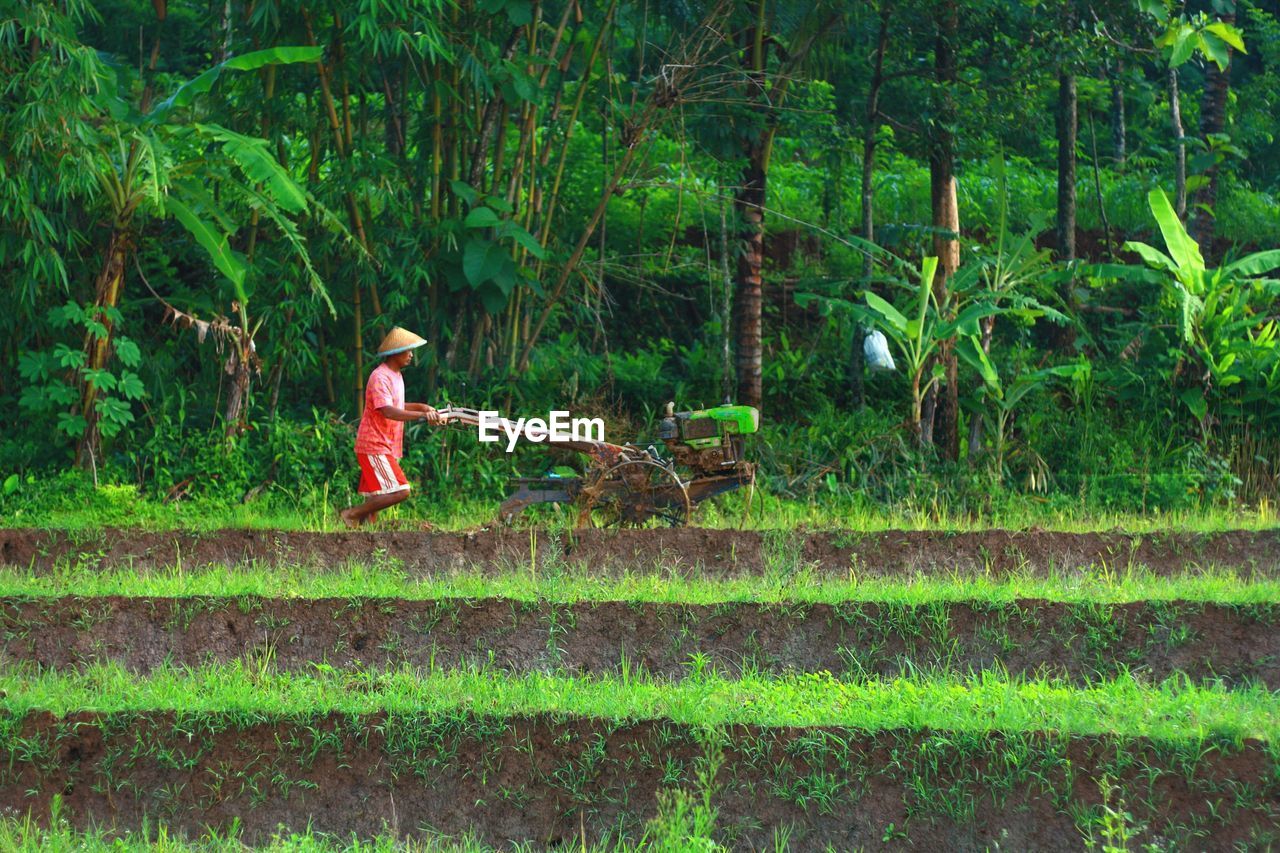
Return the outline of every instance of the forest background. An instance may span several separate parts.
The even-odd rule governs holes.
[[[357,2],[105,0],[0,1],[0,460],[0,511],[8,523],[38,524],[88,511],[96,522],[134,522],[239,508],[240,517],[326,524],[354,491],[353,428],[376,343],[396,324],[430,339],[406,379],[410,398],[539,415],[553,408],[606,418],[609,440],[650,442],[663,403],[689,409],[730,400],[761,406],[761,505],[792,519],[872,517],[988,523],[1094,522],[1121,514],[1184,512],[1273,520],[1280,460],[1280,350],[1276,340],[1280,223],[1280,4],[967,0],[786,3],[779,0],[361,0]],[[423,493],[408,514],[471,519],[493,509],[512,473],[539,474],[567,462],[536,447],[508,456],[463,431],[409,427],[406,467]],[[870,372],[862,358],[869,331],[887,336],[898,370]]]

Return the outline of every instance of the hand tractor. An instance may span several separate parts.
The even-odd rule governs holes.
[[[582,453],[589,459],[586,472],[576,477],[513,478],[513,490],[500,507],[500,518],[508,523],[528,506],[545,503],[569,503],[577,509],[577,527],[641,527],[652,521],[663,526],[687,526],[693,508],[704,500],[743,486],[754,486],[755,464],[744,459],[744,437],[758,430],[758,410],[751,406],[728,405],[693,411],[675,412],[673,403],[666,404],[658,433],[664,449],[592,440],[559,440],[531,437],[522,430],[520,438]],[[448,406],[439,410],[446,422],[478,426],[481,418],[477,410]],[[507,425],[514,435],[516,427],[508,421]]]

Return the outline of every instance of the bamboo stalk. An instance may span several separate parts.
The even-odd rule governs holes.
[[[541,332],[552,310],[559,299],[573,271],[579,263],[592,236],[602,218],[613,190],[619,183],[634,159],[637,145],[628,148],[616,166],[604,189],[601,198],[588,221],[569,259],[563,267],[554,289],[533,327],[531,336],[527,338],[517,363],[517,369],[521,371],[527,369],[529,356],[537,337]]]
[[[353,361],[355,366],[353,390],[355,395],[357,417],[362,417],[364,409],[363,378],[363,321],[361,288],[358,281],[354,281],[352,286],[353,294],[353,326],[354,330]]]
[[[440,81],[437,77],[433,79],[432,90],[432,110],[433,124],[432,129],[431,200],[431,214],[433,222],[438,222],[441,216],[443,138],[442,119],[442,101],[439,89]]]
[[[321,97],[340,160],[349,161],[352,144],[349,92],[345,71],[342,70],[343,84],[343,119],[340,123],[332,92],[331,72],[322,59],[315,63],[321,86]],[[363,299],[358,275],[353,282],[353,323],[354,341],[353,362],[355,366],[354,388],[357,414],[363,416]],[[359,204],[353,192],[349,190],[344,193],[349,216],[359,244],[366,254],[370,254],[369,242]],[[316,46],[316,40],[309,10],[304,6],[301,12],[309,46]],[[341,60],[343,53],[339,18],[335,13],[335,59]],[[380,305],[375,288],[372,292],[375,312],[380,315]]]
[[[645,136],[658,124],[658,118],[679,102],[678,94],[687,81],[691,69],[698,67],[712,44],[719,43],[719,34],[712,27],[700,27],[698,38],[685,44],[680,62],[672,64],[670,78],[664,78],[664,84],[649,97],[640,113],[628,126],[624,135],[625,153],[618,161],[591,216],[585,226],[570,257],[561,270],[554,288],[527,335],[517,365],[518,371],[527,369],[530,354],[553,309],[560,299],[570,278],[574,273],[596,229],[605,213],[609,199],[629,170]],[[611,3],[609,11],[610,17],[615,5]]]
[[[541,214],[542,220],[542,227],[539,242],[546,246],[559,196],[559,191],[576,122],[590,80],[591,72],[603,41],[605,33],[611,27],[617,0],[611,0],[598,33],[593,42],[570,116],[566,124],[565,133],[561,146],[561,153],[554,178],[546,212]],[[538,264],[538,273],[542,272],[542,263]]]
[[[331,132],[334,136],[337,151],[340,157],[345,157],[345,139],[340,129],[340,125],[331,89],[329,71],[323,59],[318,59],[315,64],[321,85],[322,100]],[[309,10],[304,6],[301,11],[309,46],[317,46]]]

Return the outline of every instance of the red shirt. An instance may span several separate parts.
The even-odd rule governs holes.
[[[364,413],[358,429],[354,452],[369,455],[389,455],[398,460],[402,455],[404,422],[392,420],[382,415],[379,409],[385,406],[404,407],[405,397],[403,377],[399,371],[394,370],[384,362],[372,371],[366,385]]]

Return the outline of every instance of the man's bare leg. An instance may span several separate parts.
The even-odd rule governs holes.
[[[389,494],[371,496],[358,506],[350,507],[340,512],[340,518],[347,527],[354,528],[360,526],[371,516],[375,516],[380,511],[403,501],[409,496],[409,489],[403,489]]]

